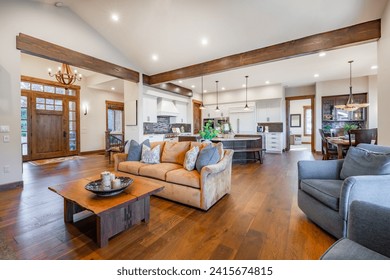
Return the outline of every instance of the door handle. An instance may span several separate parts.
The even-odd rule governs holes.
[[[63,137],[66,138],[67,136],[67,132],[65,130],[63,133]]]

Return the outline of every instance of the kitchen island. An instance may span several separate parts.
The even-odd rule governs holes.
[[[263,134],[255,134],[251,135],[251,134],[246,135],[242,134],[238,134],[231,138],[227,138],[217,137],[210,140],[214,143],[222,142],[224,148],[234,150],[233,160],[238,161],[246,161],[253,160],[260,161],[261,164],[263,161],[265,151],[263,138]]]

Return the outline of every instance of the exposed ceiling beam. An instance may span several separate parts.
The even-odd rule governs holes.
[[[374,41],[379,39],[381,35],[381,20],[375,20],[355,25],[294,40],[262,48],[213,60],[198,64],[149,76],[148,83],[153,85],[175,80],[202,76],[209,74],[221,72],[237,68],[274,61],[286,59],[332,49]]]
[[[133,70],[107,62],[60,46],[20,33],[16,38],[16,48],[20,50],[24,53],[55,61],[56,61],[99,73],[138,83],[139,81],[139,73]]]
[[[150,85],[149,82],[150,76],[143,74],[143,81],[144,85],[148,85],[148,86],[167,91],[177,94],[187,97],[191,97],[194,95],[193,94],[192,90],[185,87],[179,86],[175,84],[171,83],[165,83],[153,85]]]

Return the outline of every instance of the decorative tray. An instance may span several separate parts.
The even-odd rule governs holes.
[[[120,186],[115,188],[111,188],[105,187],[102,185],[102,181],[101,179],[93,181],[92,181],[85,186],[85,189],[94,193],[99,196],[112,196],[120,193],[124,191],[133,181],[134,180],[129,177],[118,177],[114,178],[120,180]]]

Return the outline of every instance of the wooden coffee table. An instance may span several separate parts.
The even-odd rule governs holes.
[[[74,214],[87,210],[91,211],[96,217],[97,239],[97,243],[99,247],[107,246],[109,238],[121,232],[142,221],[148,222],[150,217],[150,196],[155,193],[161,191],[164,187],[156,183],[154,183],[142,178],[135,178],[133,183],[121,193],[114,196],[106,197],[100,197],[84,188],[90,182],[99,179],[99,176],[96,176],[49,187],[49,189],[61,195],[64,199],[64,218],[65,222],[73,222],[73,218]],[[116,176],[132,177],[130,174],[118,172],[115,172]]]

